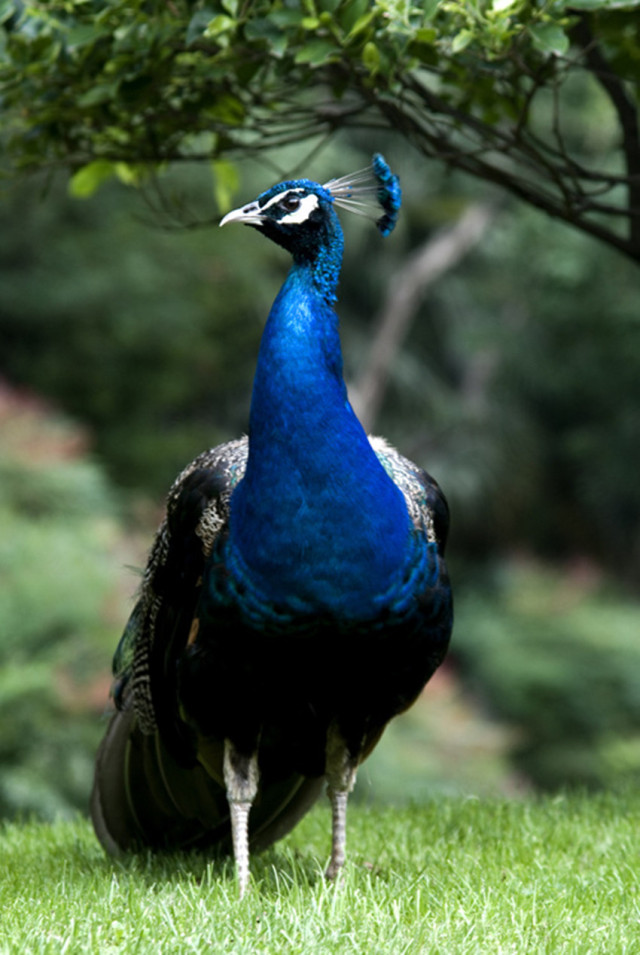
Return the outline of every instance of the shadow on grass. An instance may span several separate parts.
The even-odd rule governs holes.
[[[233,858],[227,853],[214,850],[172,851],[140,850],[116,859],[106,856],[98,847],[98,859],[95,854],[70,850],[66,860],[80,875],[84,872],[94,877],[99,873],[108,877],[109,873],[131,878],[149,887],[184,879],[210,887],[215,884],[235,887],[235,874]],[[322,861],[310,850],[306,852],[281,846],[269,848],[251,857],[251,872],[253,881],[267,891],[276,891],[286,885],[309,888],[324,880]]]

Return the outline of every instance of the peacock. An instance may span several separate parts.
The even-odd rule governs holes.
[[[261,340],[254,381],[248,435],[203,452],[178,477],[169,492],[165,517],[152,547],[138,598],[114,658],[114,712],[97,755],[90,809],[96,834],[107,851],[115,855],[142,848],[233,851],[240,897],[249,885],[249,851],[260,850],[291,830],[326,788],[332,806],[331,851],[326,876],[335,879],[345,861],[347,803],[359,764],[371,753],[390,719],[410,706],[444,658],[452,627],[451,591],[443,555],[448,529],[448,506],[435,480],[379,437],[367,437],[349,402],[344,380],[335,299],[343,252],[343,234],[335,207],[370,214],[373,201],[378,229],[384,236],[394,228],[402,199],[398,179],[378,153],[367,170],[321,184],[304,178],[280,182],[220,221],[249,225],[288,251],[294,261],[271,309]]]

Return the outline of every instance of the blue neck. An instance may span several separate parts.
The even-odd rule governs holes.
[[[246,474],[232,495],[228,557],[229,571],[241,582],[287,607],[365,618],[376,611],[375,598],[393,587],[408,554],[410,527],[404,498],[381,466],[347,400],[343,376],[337,317],[329,303],[334,299],[337,276],[324,262],[320,276],[313,263],[296,261],[274,303],[262,339],[254,384],[250,420],[249,455]]]

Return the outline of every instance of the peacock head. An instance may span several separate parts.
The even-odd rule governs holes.
[[[316,257],[321,249],[335,245],[342,248],[342,232],[334,206],[372,218],[383,235],[388,235],[395,226],[401,203],[401,193],[398,177],[392,174],[387,163],[380,154],[376,154],[368,168],[321,185],[308,179],[288,180],[275,185],[263,193],[254,201],[225,215],[219,225],[236,222],[252,226],[286,249],[298,260]]]
[[[263,193],[254,201],[227,214],[221,221],[221,226],[231,222],[240,222],[254,227],[291,253],[295,259],[313,259],[324,246],[341,245],[342,239],[340,224],[333,208],[333,196],[320,184],[304,179],[281,182]]]

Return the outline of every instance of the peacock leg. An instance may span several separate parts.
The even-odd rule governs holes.
[[[233,848],[239,892],[239,897],[242,898],[248,886],[249,876],[249,813],[258,788],[259,773],[257,751],[248,756],[239,752],[230,739],[225,739],[223,767],[227,798],[230,808]]]
[[[352,757],[340,732],[335,725],[330,728],[327,740],[325,774],[327,781],[327,794],[330,800],[332,809],[332,843],[330,860],[325,875],[327,879],[335,879],[345,862],[346,834],[346,816],[348,797],[354,786],[356,777],[357,761]]]

